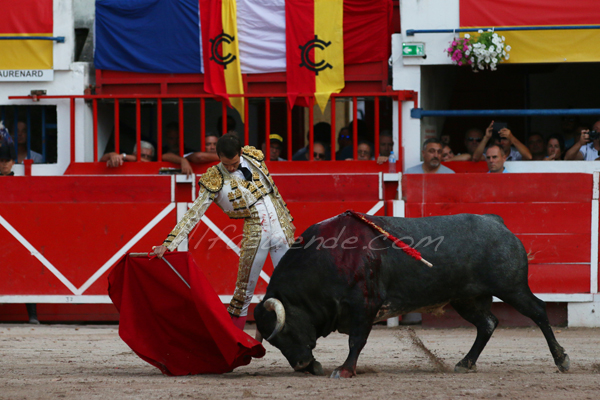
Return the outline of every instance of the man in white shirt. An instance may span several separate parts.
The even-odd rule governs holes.
[[[579,140],[565,153],[565,160],[580,160],[591,161],[595,160],[599,157],[600,143],[600,136],[596,135],[594,139],[590,138],[590,130],[585,130],[581,132]],[[593,126],[592,130],[596,132],[600,132],[600,119]]]

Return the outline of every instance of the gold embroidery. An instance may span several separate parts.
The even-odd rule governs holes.
[[[252,266],[259,247],[262,233],[260,222],[256,209],[252,206],[252,211],[248,218],[244,221],[243,236],[240,248],[240,255],[236,288],[234,292],[233,297],[228,308],[228,312],[235,316],[239,316],[242,310],[246,297],[246,292]]]
[[[220,170],[215,166],[208,169],[205,173],[200,176],[199,184],[205,187],[209,192],[214,193],[218,193],[222,188],[224,179],[222,174]]]
[[[247,156],[252,158],[260,162],[264,160],[264,154],[259,150],[252,146],[244,146],[242,150],[242,153]]]
[[[271,200],[273,204],[276,211],[277,217],[284,233],[288,242],[290,246],[294,243],[294,232],[291,226],[290,216],[289,211],[283,209],[281,204],[279,200],[271,193]]]
[[[235,179],[231,179],[230,184],[232,190],[234,190],[238,188],[238,185],[236,180]]]

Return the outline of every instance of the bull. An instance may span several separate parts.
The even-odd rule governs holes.
[[[477,336],[469,352],[455,366],[455,372],[475,371],[478,358],[498,324],[498,319],[490,312],[494,295],[534,321],[542,331],[558,369],[562,372],[568,371],[570,364],[568,356],[556,340],[548,320],[545,304],[532,293],[528,284],[528,256],[521,242],[505,225],[499,216],[466,214],[420,218],[402,218],[365,216],[369,220],[405,243],[420,251],[423,258],[433,264],[431,268],[411,257],[379,232],[354,216],[352,212],[347,212],[309,227],[283,257],[272,275],[266,294],[254,312],[258,333],[281,351],[294,370],[323,375],[322,365],[314,359],[312,352],[318,339],[336,331],[349,335],[349,354],[344,363],[333,371],[331,378],[347,378],[355,376],[357,360],[375,322],[411,312],[429,312],[449,304],[465,319],[477,327]]]

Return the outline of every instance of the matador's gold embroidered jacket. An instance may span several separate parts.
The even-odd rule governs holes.
[[[252,182],[233,176],[220,164],[209,168],[206,173],[202,174],[199,183],[199,194],[192,206],[162,244],[167,247],[169,251],[175,250],[186,237],[204,214],[213,201],[231,218],[247,218],[251,216],[251,207],[262,197],[269,195],[276,209],[279,221],[287,237],[293,241],[293,232],[290,224],[293,219],[289,211],[265,165],[263,153],[251,146],[245,146],[242,150],[242,157],[249,163],[252,174]]]

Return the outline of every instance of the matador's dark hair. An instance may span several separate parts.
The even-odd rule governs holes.
[[[223,156],[230,159],[237,155],[241,155],[242,147],[241,143],[239,139],[235,133],[230,133],[223,136],[217,141],[217,145],[216,150],[219,157]]]

